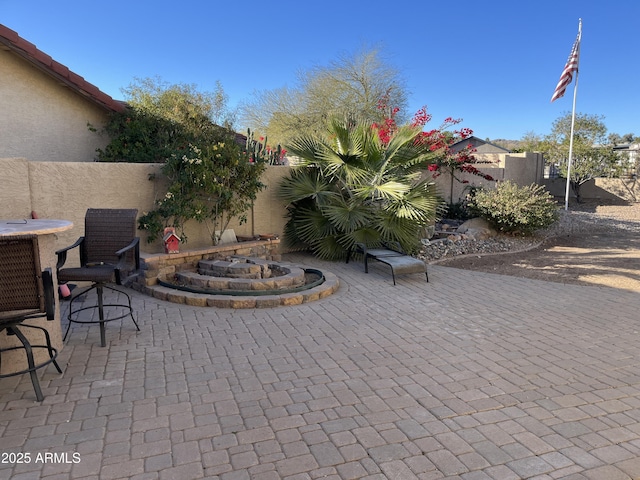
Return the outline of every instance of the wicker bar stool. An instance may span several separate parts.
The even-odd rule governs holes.
[[[5,331],[7,336],[14,336],[20,341],[21,345],[8,347],[0,349],[0,367],[2,359],[2,352],[24,350],[26,358],[27,368],[11,373],[0,375],[2,378],[29,373],[37,399],[42,402],[44,398],[36,371],[52,362],[60,374],[62,371],[56,361],[58,351],[52,345],[49,333],[44,327],[22,323],[30,319],[45,317],[50,321],[55,319],[55,301],[52,274],[50,267],[41,272],[37,236],[33,235],[0,238],[0,332]],[[44,335],[45,344],[32,345],[23,332],[23,328],[41,331]],[[33,349],[48,349],[49,358],[43,362],[35,364]]]
[[[88,209],[85,216],[85,235],[81,237],[72,245],[56,252],[58,256],[57,269],[58,281],[62,283],[71,282],[91,282],[89,289],[77,289],[70,301],[67,318],[69,322],[63,340],[67,338],[72,323],[99,323],[100,328],[101,346],[106,346],[105,323],[130,316],[137,330],[141,330],[134,318],[130,295],[121,289],[113,288],[112,284],[121,285],[126,274],[137,271],[140,267],[139,248],[139,239],[136,235],[136,209]],[[124,295],[127,299],[127,304],[105,304],[103,294],[105,288]],[[76,268],[63,268],[67,258],[67,251],[79,247],[80,262],[81,266]],[[95,304],[75,308],[74,302],[94,290],[98,296]],[[99,318],[86,318],[81,316],[82,312],[96,309]]]

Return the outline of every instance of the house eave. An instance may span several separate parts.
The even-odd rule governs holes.
[[[38,49],[34,44],[25,40],[12,30],[0,24],[0,48],[19,56],[40,71],[56,80],[60,85],[69,88],[89,101],[110,112],[122,112],[126,107],[125,103],[114,99],[80,76],[70,70],[64,65],[56,61],[52,57]]]

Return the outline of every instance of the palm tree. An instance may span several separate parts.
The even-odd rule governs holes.
[[[397,242],[408,252],[415,251],[419,244],[419,230],[434,221],[439,203],[433,183],[423,180],[422,170],[438,156],[421,140],[422,127],[403,126],[396,129],[387,143],[380,139],[375,123],[363,120],[333,118],[329,122],[325,136],[304,135],[295,139],[286,147],[290,153],[303,160],[279,186],[279,196],[288,203],[288,221],[285,227],[284,238],[286,245],[291,248],[308,249],[321,258],[337,260],[345,257],[355,243],[374,245],[384,242]]]

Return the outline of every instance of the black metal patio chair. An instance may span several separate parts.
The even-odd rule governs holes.
[[[101,346],[106,346],[105,323],[130,316],[137,330],[141,330],[133,315],[130,295],[121,289],[116,288],[111,285],[122,285],[126,275],[136,271],[140,268],[139,239],[136,235],[136,209],[88,209],[85,216],[85,234],[72,245],[58,251],[57,273],[58,281],[62,283],[71,282],[91,282],[91,286],[86,289],[77,288],[69,303],[67,318],[69,322],[63,340],[67,338],[72,323],[100,323]],[[104,288],[126,295],[127,304],[104,303]],[[68,251],[79,246],[80,267],[62,268],[66,262]],[[83,297],[94,289],[98,297],[94,305],[75,307],[74,302]],[[97,311],[98,318],[92,315],[82,315],[87,310]]]
[[[0,239],[0,332],[5,332],[7,338],[16,337],[21,344],[0,348],[0,370],[2,365],[2,352],[24,350],[26,368],[10,373],[0,374],[2,378],[29,373],[37,399],[41,402],[44,398],[36,371],[52,362],[60,374],[62,372],[56,360],[58,352],[52,345],[49,332],[44,327],[23,323],[28,320],[44,317],[50,321],[54,320],[55,312],[55,302],[52,272],[50,267],[41,272],[37,235],[15,236]],[[45,344],[32,344],[25,334],[24,329],[41,331],[44,335]],[[35,364],[34,349],[47,349],[48,357],[45,361]]]

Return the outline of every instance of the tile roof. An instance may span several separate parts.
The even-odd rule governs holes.
[[[38,49],[34,44],[20,37],[16,32],[1,24],[0,25],[0,48],[7,49],[20,56],[37,68],[83,96],[88,100],[110,111],[122,111],[125,107],[125,103],[114,99],[80,76],[73,72],[67,67],[52,59],[52,57]]]

